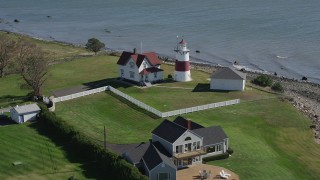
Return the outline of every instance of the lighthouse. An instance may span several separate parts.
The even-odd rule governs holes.
[[[191,78],[189,59],[189,54],[190,50],[187,47],[187,42],[183,39],[179,42],[178,40],[177,42],[177,46],[174,50],[176,53],[175,69],[174,74],[174,80],[176,81],[185,82],[193,80]]]

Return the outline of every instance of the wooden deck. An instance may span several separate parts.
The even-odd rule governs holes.
[[[239,180],[239,176],[233,172],[227,169],[222,167],[209,165],[205,164],[197,164],[199,165],[194,165],[189,167],[185,169],[178,170],[177,173],[177,180],[191,180],[198,179],[200,180],[201,178],[199,174],[199,170],[200,171],[206,170],[207,172],[210,171],[211,171],[211,176],[206,179],[211,180],[218,179],[222,179],[219,174],[223,169],[226,173],[231,174],[231,176],[227,179],[230,180]]]

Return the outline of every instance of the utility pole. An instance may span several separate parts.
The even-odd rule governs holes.
[[[104,125],[104,147],[106,150],[106,130]]]

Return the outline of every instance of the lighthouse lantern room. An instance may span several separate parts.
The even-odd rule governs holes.
[[[175,68],[174,75],[174,80],[177,81],[184,82],[191,81],[190,65],[189,60],[189,54],[190,50],[187,47],[187,42],[183,39],[179,42],[178,40],[177,42],[177,46],[175,50],[176,54]]]

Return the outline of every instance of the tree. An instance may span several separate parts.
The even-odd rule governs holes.
[[[6,68],[7,68],[9,64],[13,61],[15,52],[14,54],[16,43],[16,42],[4,36],[0,36],[0,77],[4,77],[5,75]]]
[[[86,44],[86,48],[89,50],[94,52],[95,54],[103,48],[105,47],[105,44],[101,42],[97,39],[95,38],[91,38],[91,40],[90,38]]]
[[[41,96],[42,94],[42,88],[44,84],[47,79],[48,70],[49,66],[49,57],[46,52],[37,47],[32,48],[28,50],[26,50],[26,47],[20,47],[20,48],[25,50],[23,58],[20,57],[19,62],[19,66],[20,66],[19,70],[21,75],[25,81],[25,82],[33,91],[33,95],[36,96]]]

